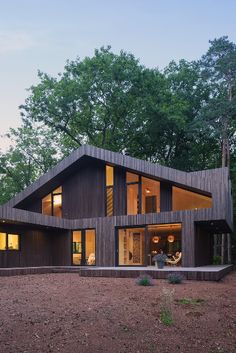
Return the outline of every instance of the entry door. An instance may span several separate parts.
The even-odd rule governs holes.
[[[88,266],[95,265],[96,261],[95,254],[95,244],[96,240],[95,233],[95,229],[83,229],[85,230],[81,230],[73,231],[72,238],[73,236],[72,243],[72,263],[73,265],[82,266],[84,265]]]

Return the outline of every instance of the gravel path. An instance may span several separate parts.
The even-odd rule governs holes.
[[[164,280],[156,280],[154,287],[141,287],[136,285],[133,279],[91,278],[82,278],[77,274],[56,274],[7,277],[0,277],[0,353],[42,353],[46,352],[81,353],[160,353],[236,353],[236,272],[229,275],[219,282],[204,282],[188,281],[180,285],[170,285]],[[160,308],[168,297],[172,297],[172,306],[173,324],[169,326],[164,325],[160,319]],[[182,298],[192,299],[187,301],[180,302]],[[163,295],[163,288],[168,293]]]

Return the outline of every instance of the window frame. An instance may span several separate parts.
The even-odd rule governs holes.
[[[63,190],[62,186],[63,185],[59,186],[52,191],[48,194],[44,196],[41,200],[41,204],[42,214],[44,215],[48,215],[43,213],[43,199],[49,195],[50,195],[51,204],[51,208],[50,212],[51,211],[49,216],[53,216],[59,218],[63,218],[62,209],[63,211],[63,196],[62,198]],[[55,216],[54,213],[54,196],[59,196],[57,195],[61,195],[61,217]],[[59,188],[60,186],[61,188],[61,192],[54,193],[55,190]]]
[[[114,194],[115,176],[115,168],[114,166],[109,164],[105,164],[105,215],[106,217],[110,217],[114,216]],[[112,190],[112,214],[110,215],[108,215],[107,210],[107,205],[108,199],[107,194],[109,189]],[[107,166],[113,168],[113,184],[111,185],[107,185]]]
[[[96,244],[97,234],[96,227],[91,227],[93,228],[79,228],[71,231],[71,266],[81,266],[85,267],[87,266],[89,267],[96,266],[97,256],[97,242]],[[86,231],[88,231],[89,230],[94,230],[95,236],[95,264],[93,265],[88,265],[85,263],[86,259]],[[73,242],[73,232],[76,231],[80,231],[81,233],[81,252],[77,254],[81,254],[81,264],[79,265],[74,264],[73,261],[73,253],[74,255],[73,248],[73,244],[77,242]]]
[[[131,185],[138,185],[138,201],[137,214],[142,214],[142,179],[141,181],[142,175],[140,174],[138,174],[130,172],[127,169],[126,172],[126,179],[127,177],[127,172],[129,173],[136,174],[138,177],[138,181],[132,182],[127,182],[127,178],[125,181],[126,200],[126,215],[128,215],[128,193],[127,195],[128,190],[128,186]]]
[[[17,251],[21,251],[21,234],[19,233],[7,232],[3,232],[1,231],[0,233],[2,233],[6,235],[6,249],[0,249],[0,252],[4,251],[3,252],[9,251],[12,252]],[[18,249],[9,249],[8,242],[8,235],[12,235],[10,234],[15,235],[19,236],[18,237]]]

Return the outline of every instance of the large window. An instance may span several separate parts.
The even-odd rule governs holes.
[[[171,224],[148,225],[147,230],[148,228],[149,247],[148,256],[149,258],[148,265],[154,265],[154,259],[153,261],[154,256],[162,252],[167,255],[167,264],[177,265],[181,265],[182,256],[181,241],[181,233],[182,227],[180,223],[175,223]]]
[[[42,213],[46,215],[49,215],[62,218],[62,187],[60,186],[51,193],[46,196],[42,199]]]
[[[135,215],[139,213],[139,199],[140,201],[139,191],[140,179],[139,175],[138,175],[128,172],[127,171],[126,176],[127,198],[127,214],[130,215]]]
[[[146,213],[153,213],[160,212],[160,182],[149,178],[139,176],[139,175],[128,172],[126,174],[127,200],[127,215],[135,215],[139,213],[145,214]]]
[[[95,230],[93,229],[84,229],[86,230],[81,230],[73,231],[72,249],[73,253],[73,265],[89,265],[87,266],[95,265],[95,243],[96,239],[95,234]]]
[[[176,187],[172,187],[172,209],[173,211],[184,210],[199,209],[206,208],[211,208],[212,206],[212,198],[209,196],[204,195],[200,194],[187,190]]]
[[[109,216],[113,216],[113,196],[114,178],[114,169],[112,166],[106,165],[106,215]]]
[[[19,243],[20,239],[19,238],[19,234],[1,233],[0,234],[0,250],[18,250],[20,249],[20,245]]]
[[[143,214],[148,213],[153,213],[160,212],[160,182],[155,180],[150,179],[143,176],[141,180],[142,184],[142,212]]]
[[[145,247],[144,228],[129,228],[125,229],[118,229],[118,265],[126,265],[133,266],[144,265],[145,261]]]

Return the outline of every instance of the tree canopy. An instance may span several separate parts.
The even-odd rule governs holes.
[[[209,50],[198,60],[189,62],[185,60],[173,61],[162,71],[155,68],[147,68],[131,54],[123,51],[116,55],[109,47],[96,49],[93,56],[67,62],[63,72],[54,77],[42,72],[38,72],[39,84],[30,87],[28,97],[20,109],[22,117],[22,126],[17,129],[11,129],[7,135],[13,142],[8,151],[0,154],[1,163],[0,174],[1,193],[0,202],[5,202],[16,193],[24,188],[76,148],[85,143],[91,144],[188,171],[229,165],[229,160],[231,155],[231,171],[236,171],[236,160],[235,155],[236,137],[236,46],[226,36],[210,41]],[[232,175],[234,189],[236,189],[235,175]]]

